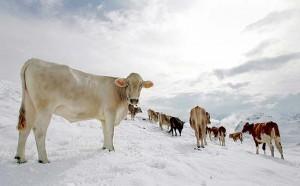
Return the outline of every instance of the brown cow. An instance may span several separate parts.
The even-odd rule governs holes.
[[[226,131],[225,127],[221,126],[218,128],[218,132],[219,140],[221,146],[225,146],[225,141]]]
[[[240,140],[241,144],[243,141],[243,137],[242,132],[238,132],[230,134],[229,133],[229,138],[232,138],[235,143],[237,140]]]
[[[171,116],[165,115],[167,114],[160,113],[159,116],[159,125],[162,131],[163,129],[163,125],[166,125],[168,128],[169,130],[170,126],[170,122]]]
[[[207,145],[206,138],[206,130],[207,124],[211,123],[210,120],[210,115],[202,108],[198,106],[197,106],[190,111],[190,116],[189,123],[190,121],[190,126],[194,129],[195,133],[196,141],[198,150],[201,147],[204,148],[204,144]],[[200,139],[201,143],[201,145],[200,147],[199,141]]]
[[[129,113],[131,116],[131,120],[134,120],[135,115],[138,113],[142,113],[142,111],[140,107],[135,106],[132,104],[128,104],[128,109]]]
[[[259,154],[259,144],[263,143],[263,149],[265,154],[265,145],[266,143],[269,147],[271,152],[271,154],[274,158],[274,147],[272,143],[272,140],[276,141],[275,142],[276,147],[280,153],[281,155],[281,159],[284,159],[283,154],[283,153],[278,126],[275,122],[270,121],[266,123],[262,123],[250,124],[247,122],[244,126],[242,131],[243,133],[248,132],[253,136],[254,141],[256,145],[256,154]]]

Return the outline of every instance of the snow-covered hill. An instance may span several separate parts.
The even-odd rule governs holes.
[[[116,128],[114,141],[116,152],[109,152],[101,150],[103,140],[101,125],[95,120],[71,124],[59,117],[53,117],[47,136],[47,144],[48,156],[51,163],[45,165],[37,163],[37,153],[34,138],[30,135],[26,148],[27,163],[19,165],[13,158],[15,154],[18,134],[16,128],[20,98],[19,87],[7,81],[0,81],[0,186],[13,185],[71,185],[192,185],[296,185],[300,184],[300,156],[299,117],[289,117],[280,127],[282,133],[284,152],[286,160],[281,160],[277,151],[275,153],[276,158],[271,158],[269,152],[265,155],[255,155],[255,147],[250,137],[243,144],[235,143],[226,138],[226,147],[220,147],[216,141],[208,142],[208,146],[200,151],[194,150],[195,142],[194,134],[187,123],[181,137],[173,137],[165,131],[161,131],[157,125],[143,120],[144,115],[139,115],[135,121],[125,120]],[[232,132],[244,118],[240,116],[231,116],[221,121]]]

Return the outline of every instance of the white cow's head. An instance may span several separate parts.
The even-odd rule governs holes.
[[[142,88],[149,88],[153,86],[153,85],[152,81],[143,81],[143,80],[139,74],[135,73],[131,73],[127,78],[119,78],[115,80],[115,84],[119,87],[127,88],[126,89],[126,93],[127,101],[129,104],[136,105],[138,104],[139,100],[140,93]]]

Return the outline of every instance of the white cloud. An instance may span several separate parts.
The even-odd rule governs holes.
[[[38,11],[33,11],[25,6],[11,6],[12,4],[0,2],[6,10],[0,13],[0,38],[1,42],[0,49],[0,79],[19,80],[19,68],[25,60],[31,57],[36,57],[69,65],[91,73],[118,76],[124,76],[133,71],[141,73],[144,78],[153,80],[156,84],[153,89],[144,91],[144,100],[150,102],[154,99],[162,99],[191,92],[205,94],[211,94],[222,92],[230,95],[235,91],[236,96],[245,96],[252,103],[258,103],[272,95],[297,93],[295,81],[300,81],[298,70],[299,66],[297,62],[293,62],[269,72],[249,73],[229,77],[225,80],[219,80],[211,73],[216,69],[233,69],[252,61],[257,57],[264,58],[270,56],[278,56],[294,52],[300,45],[300,36],[298,32],[300,27],[299,18],[291,13],[291,24],[281,24],[275,29],[268,32],[260,33],[254,31],[242,32],[248,25],[255,25],[272,12],[282,12],[293,9],[297,9],[298,5],[282,0],[272,0],[272,3],[256,0],[244,2],[237,0],[222,2],[215,0],[196,1],[164,0],[138,1],[134,0],[124,1],[110,1],[98,2],[94,1],[72,8],[66,6],[65,1],[45,0],[42,4],[44,8]],[[266,47],[258,45],[271,39],[277,42],[269,42]],[[257,54],[245,56],[251,50]],[[279,91],[283,86],[286,92]],[[269,25],[264,24],[264,29]],[[281,17],[279,21],[285,21]],[[32,6],[34,2],[29,2]]]

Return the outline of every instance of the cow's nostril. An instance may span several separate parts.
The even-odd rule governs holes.
[[[138,103],[138,99],[130,99],[130,102],[133,104],[137,104]]]

